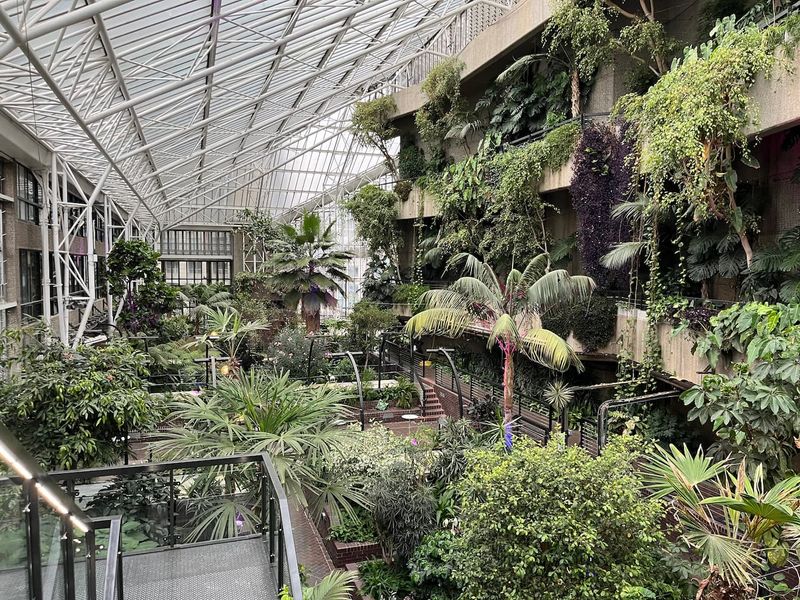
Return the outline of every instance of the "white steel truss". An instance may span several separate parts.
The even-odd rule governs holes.
[[[0,0],[0,108],[58,153],[62,173],[78,172],[125,214],[126,231],[136,219],[149,235],[183,224],[216,224],[230,222],[241,208],[261,208],[286,220],[302,209],[337,200],[356,182],[381,175],[381,154],[354,144],[348,129],[353,104],[360,99],[392,91],[399,75],[418,61],[438,60],[442,53],[442,40],[456,24],[473,36],[508,10],[511,0]],[[65,264],[61,274],[72,272]]]

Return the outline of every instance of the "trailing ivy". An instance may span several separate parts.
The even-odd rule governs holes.
[[[450,256],[465,251],[481,255],[484,259],[505,269],[514,264],[523,264],[537,254],[548,249],[548,239],[544,224],[546,204],[541,199],[538,190],[545,168],[557,169],[567,162],[573,152],[579,132],[579,124],[571,123],[553,130],[540,140],[518,147],[510,147],[501,153],[497,136],[486,137],[480,145],[477,153],[449,167],[434,187],[438,198],[442,217],[442,229],[439,244],[445,254]]]
[[[447,134],[453,126],[461,121],[464,111],[464,107],[460,89],[461,73],[465,65],[455,57],[444,58],[438,65],[433,67],[422,84],[422,91],[429,100],[415,113],[415,123],[420,136],[426,147],[431,161],[435,163],[443,163],[444,159],[445,139]]]
[[[616,332],[617,312],[617,303],[613,300],[594,293],[588,303],[565,304],[555,308],[542,315],[542,326],[565,339],[571,334],[581,344],[583,351],[588,353],[595,352],[612,341]]]
[[[600,287],[620,289],[626,283],[621,271],[607,269],[601,263],[601,258],[611,250],[612,244],[626,240],[631,236],[628,223],[612,219],[612,208],[627,199],[631,186],[631,163],[627,159],[631,149],[630,141],[616,127],[603,123],[593,122],[584,128],[575,154],[573,174],[570,187],[570,194],[578,219],[578,243],[583,269]]]
[[[343,207],[350,213],[356,224],[356,234],[367,242],[368,248],[371,254],[382,254],[397,264],[398,256],[398,248],[402,241],[397,228],[398,209],[397,204],[398,199],[396,194],[390,191],[384,190],[373,184],[369,184],[362,187],[352,196],[343,203]]]

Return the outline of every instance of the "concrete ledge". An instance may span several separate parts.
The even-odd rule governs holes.
[[[457,56],[466,65],[462,74],[462,81],[473,76],[518,45],[528,40],[540,30],[552,14],[550,2],[546,0],[523,0],[495,23],[482,32],[465,47]],[[416,111],[425,103],[426,99],[421,89],[421,84],[416,84],[393,94],[397,107],[394,118],[406,116]]]
[[[440,214],[435,195],[416,186],[412,190],[407,200],[399,202],[398,207],[398,220],[415,219],[420,216],[424,217],[434,217]],[[422,204],[422,214],[420,215],[420,204]]]
[[[785,60],[781,60],[774,70],[770,78],[759,76],[750,92],[751,97],[756,103],[758,107],[758,116],[757,123],[750,126],[745,130],[748,135],[758,135],[765,136],[800,123],[800,51],[788,62],[788,68]]]

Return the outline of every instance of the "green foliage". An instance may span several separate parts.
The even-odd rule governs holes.
[[[269,260],[269,265],[274,274],[267,280],[279,289],[287,290],[283,300],[287,308],[295,308],[300,302],[302,312],[306,319],[307,329],[312,332],[317,331],[320,325],[320,311],[323,306],[334,307],[338,304],[333,292],[345,293],[339,283],[352,280],[345,270],[348,262],[353,256],[351,252],[336,249],[337,244],[332,232],[335,222],[331,222],[324,230],[320,216],[313,213],[304,213],[298,228],[288,225],[284,226],[284,233],[288,240],[285,250],[272,255]]]
[[[303,600],[350,600],[355,587],[356,573],[348,571],[334,571],[327,575],[316,585],[310,588],[303,588]],[[281,595],[280,600],[293,600],[289,593],[288,588],[285,587]]]
[[[544,220],[546,205],[537,193],[545,168],[557,169],[567,161],[573,152],[580,130],[577,124],[568,124],[551,131],[543,139],[499,153],[495,152],[497,139],[487,137],[482,143],[477,153],[449,167],[435,187],[443,219],[443,227],[438,244],[447,257],[462,252],[479,253],[488,261],[510,270],[512,264],[523,264],[547,247]]]
[[[594,293],[587,303],[564,304],[554,308],[542,315],[542,325],[565,339],[572,333],[575,338],[581,345],[584,352],[592,353],[606,346],[613,339],[616,332],[617,314],[617,305],[615,301]]]
[[[722,456],[731,453],[751,459],[753,464],[762,463],[775,475],[790,471],[790,460],[797,453],[796,442],[800,434],[800,305],[775,305],[750,303],[745,305],[735,305],[711,319],[712,330],[697,342],[696,352],[708,359],[712,368],[720,366],[723,358],[737,352],[731,374],[711,374],[704,377],[701,384],[686,391],[682,396],[684,403],[691,407],[689,417],[711,425],[721,441],[715,448]]]
[[[362,590],[372,598],[385,599],[403,597],[412,590],[412,584],[407,574],[398,568],[393,567],[380,560],[366,561],[359,565],[359,575],[363,585]]]
[[[758,166],[751,156],[746,133],[747,126],[757,120],[756,108],[748,92],[759,74],[770,75],[776,62],[776,48],[790,46],[795,21],[760,29],[754,26],[734,30],[729,19],[716,27],[711,41],[696,48],[687,49],[685,57],[642,96],[629,95],[620,99],[614,111],[635,124],[640,156],[637,167],[648,183],[647,197],[658,208],[673,207],[678,213],[692,209],[694,222],[716,219],[728,225],[739,238],[749,263],[752,255],[748,237],[755,229],[755,224],[736,202],[737,180],[735,166],[737,159],[753,166]]]
[[[372,387],[365,390],[365,400],[378,402],[378,406],[395,407],[402,409],[410,409],[418,406],[419,400],[416,388],[409,378],[401,376],[396,379],[396,384],[391,386],[385,385],[379,390],[376,388]]]
[[[396,287],[392,297],[392,301],[397,304],[408,304],[415,307],[417,306],[422,295],[430,289],[428,286],[423,284],[410,283],[408,284],[401,284]]]
[[[364,508],[356,508],[352,514],[345,514],[339,523],[331,527],[329,537],[332,540],[345,543],[358,542],[367,542],[374,541],[377,536],[376,530],[370,514]]]
[[[427,169],[427,165],[424,154],[420,148],[412,141],[402,140],[400,150],[398,156],[398,169],[400,178],[404,180],[415,180],[425,174]]]
[[[390,118],[397,108],[393,96],[383,96],[372,100],[355,103],[351,125],[354,138],[364,146],[372,147],[381,152],[393,174],[397,176],[397,168],[393,158],[388,150],[387,142],[397,136],[397,130],[392,126]]]
[[[742,286],[749,290],[755,299],[766,302],[772,301],[797,302],[800,298],[800,227],[794,227],[782,233],[776,242],[757,251],[754,256],[749,275]]]
[[[663,513],[659,502],[642,497],[632,466],[636,456],[631,450],[634,444],[614,441],[598,458],[593,458],[577,447],[566,447],[557,437],[544,448],[526,440],[518,442],[511,453],[500,450],[480,450],[470,454],[467,474],[459,486],[462,504],[453,577],[462,588],[462,597],[478,600],[502,597],[511,600],[564,600],[588,598],[619,599],[623,589],[631,585],[652,587],[663,582],[664,575],[657,556],[667,543],[659,526]]]
[[[464,112],[463,103],[461,98],[460,81],[464,65],[461,61],[454,57],[448,57],[432,68],[422,83],[422,91],[429,100],[415,113],[415,123],[420,136],[427,148],[431,160],[435,163],[443,161],[445,138],[452,127],[461,120]]]
[[[570,81],[569,74],[540,55],[530,55],[520,59],[498,76],[497,80],[490,86],[476,105],[476,110],[488,113],[488,135],[499,134],[503,140],[511,140],[565,120],[569,109]]]
[[[106,260],[107,280],[113,295],[121,297],[126,291],[130,291],[132,283],[141,281],[145,284],[156,283],[162,279],[159,263],[160,254],[154,250],[148,243],[142,240],[120,240],[115,242]]]
[[[448,530],[438,530],[426,536],[416,550],[409,563],[410,577],[415,586],[415,593],[421,592],[424,598],[429,598],[433,600],[455,600],[459,595],[459,590],[453,579],[452,574],[455,567],[455,552],[456,536]]]
[[[444,486],[457,481],[462,477],[467,465],[467,452],[480,444],[480,437],[477,431],[473,428],[468,420],[459,420],[447,419],[437,432],[434,443],[435,447],[434,459],[430,468],[430,479],[438,486]]]
[[[698,598],[751,598],[756,577],[762,569],[784,566],[790,554],[792,538],[796,538],[800,517],[797,512],[800,505],[800,477],[793,475],[768,487],[762,467],[758,466],[750,477],[747,473],[745,460],[736,465],[727,460],[715,462],[700,450],[693,456],[685,447],[682,451],[672,445],[668,450],[659,448],[646,464],[645,469],[647,486],[655,498],[669,498],[671,513],[675,515],[681,527],[681,536],[707,569],[705,580],[700,580]]]
[[[327,363],[324,357],[324,345],[320,343],[315,343],[312,348],[312,341],[302,329],[291,325],[280,330],[265,350],[264,357],[264,363],[272,370],[277,373],[288,373],[292,379],[306,379],[309,362],[309,353],[311,353],[311,368],[310,375],[314,377],[327,374]]]
[[[402,180],[395,183],[393,191],[399,201],[403,202],[407,202],[413,189],[413,184],[409,181]]]
[[[349,212],[356,225],[356,234],[366,241],[370,254],[382,253],[396,263],[398,259],[397,253],[402,242],[397,225],[398,211],[397,205],[398,199],[397,195],[390,191],[384,190],[373,184],[362,186],[357,192],[342,203],[343,208]]]
[[[361,300],[354,306],[349,318],[348,336],[350,349],[360,351],[367,355],[377,349],[380,342],[380,333],[392,329],[398,325],[397,317],[391,312],[381,308],[375,303],[369,300]]]
[[[308,386],[289,380],[288,374],[274,375],[260,371],[252,370],[238,378],[222,378],[216,387],[198,396],[188,395],[172,403],[170,407],[177,426],[164,434],[164,439],[156,444],[156,453],[167,460],[238,454],[254,454],[264,452],[269,454],[283,483],[291,493],[301,496],[303,489],[317,495],[330,487],[317,463],[329,454],[336,453],[345,445],[349,434],[337,424],[345,417],[343,404],[347,398],[347,391],[325,386]],[[206,512],[195,518],[195,523],[203,523],[207,516],[218,514],[252,513],[253,508],[229,493],[214,500]],[[240,474],[243,480],[236,480],[237,473],[230,473],[238,489],[254,490],[255,482],[244,473]],[[234,521],[231,517],[230,525],[223,523],[218,532],[226,535]],[[212,482],[219,472],[211,470],[209,477]],[[337,496],[340,500],[352,497],[343,492]],[[331,506],[329,510],[338,511],[339,506]],[[350,482],[342,482],[346,488]]]
[[[121,457],[125,449],[121,440],[127,432],[147,429],[155,425],[162,416],[162,407],[148,395],[144,379],[147,375],[146,355],[134,350],[125,341],[114,341],[103,347],[80,346],[77,350],[68,349],[55,342],[45,342],[40,345],[29,342],[30,346],[27,353],[11,361],[10,377],[0,385],[0,395],[5,399],[0,406],[0,419],[47,469],[89,467],[113,463]]]
[[[436,502],[431,488],[421,480],[416,466],[409,462],[397,462],[392,465],[373,482],[370,488],[370,501],[379,541],[385,558],[391,562],[398,561],[402,565],[411,557],[424,536],[435,528]]]
[[[158,545],[165,545],[168,537],[168,504],[170,500],[169,480],[158,474],[140,474],[127,477],[119,477],[95,494],[87,506],[89,514],[96,516],[123,515],[126,524],[132,521],[138,524],[138,528],[130,529],[131,536],[123,537],[123,550],[128,551],[142,549],[141,542],[151,541]],[[138,532],[143,533],[146,539],[134,539],[133,534]],[[126,542],[136,542],[134,547],[124,546]]]
[[[400,274],[396,264],[386,257],[382,257],[372,256],[364,273],[362,288],[362,297],[369,300],[380,303],[391,303],[393,294],[401,281]]]

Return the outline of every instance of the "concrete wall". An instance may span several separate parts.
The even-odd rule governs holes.
[[[436,198],[433,194],[427,191],[414,186],[407,200],[398,202],[398,219],[402,220],[411,219],[416,219],[420,217],[433,217],[439,215],[439,210]],[[420,208],[422,211],[420,215]]]

